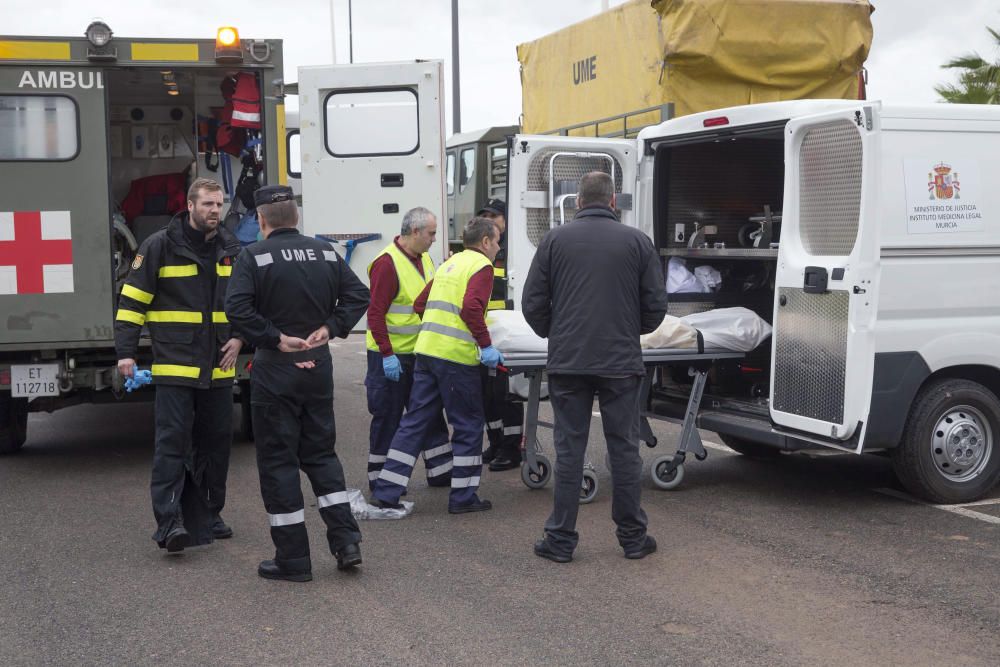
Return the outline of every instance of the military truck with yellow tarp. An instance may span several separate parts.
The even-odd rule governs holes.
[[[810,98],[864,99],[863,67],[872,41],[871,13],[874,9],[867,0],[634,0],[516,48],[521,68],[523,109],[522,132],[529,134],[557,132],[577,136],[634,136],[641,128],[672,117],[736,105]]]

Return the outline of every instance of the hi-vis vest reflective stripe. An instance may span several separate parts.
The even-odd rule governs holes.
[[[367,266],[369,276],[373,262],[383,255],[389,255],[393,262],[399,284],[399,289],[388,310],[385,319],[391,346],[395,354],[412,354],[421,328],[421,319],[413,310],[413,303],[429,281],[434,277],[434,264],[426,252],[421,257],[424,275],[420,275],[409,258],[392,242]],[[378,351],[378,346],[370,331],[366,335],[367,350]]]
[[[478,365],[478,347],[470,331],[460,316],[461,309],[470,279],[485,267],[491,266],[489,259],[481,253],[473,250],[464,250],[446,261],[437,271],[430,291],[421,329],[415,348],[416,353],[431,356],[466,365]]]

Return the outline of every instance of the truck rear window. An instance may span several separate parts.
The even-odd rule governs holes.
[[[0,161],[64,161],[73,159],[79,150],[78,110],[75,102],[70,97],[53,95],[0,95]]]
[[[411,89],[333,91],[325,100],[325,136],[327,149],[330,154],[339,157],[389,155],[406,155],[414,153],[419,146],[418,109],[416,92]]]

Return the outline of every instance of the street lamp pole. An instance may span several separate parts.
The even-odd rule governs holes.
[[[452,73],[453,93],[452,97],[453,103],[453,126],[452,131],[455,135],[461,131],[460,100],[460,83],[459,50],[458,21],[458,0],[452,0]]]
[[[352,16],[352,0],[348,0],[348,16],[349,38],[349,63],[353,63],[353,39]]]

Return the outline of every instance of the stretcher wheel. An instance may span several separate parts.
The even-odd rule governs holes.
[[[597,494],[599,486],[598,479],[596,473],[592,470],[585,469],[583,473],[583,479],[580,491],[579,504],[587,504],[593,501]]]
[[[696,453],[695,456],[696,460],[701,461],[702,461],[706,460],[708,456],[708,452],[699,452],[701,453]]]
[[[551,465],[547,457],[541,454],[536,454],[536,459],[538,474],[532,472],[527,462],[523,463],[521,467],[521,477],[522,481],[528,488],[535,489],[540,489],[545,487],[551,475]]]
[[[677,488],[683,479],[684,475],[684,465],[680,464],[672,471],[668,473],[669,463],[673,460],[673,455],[665,455],[654,460],[651,469],[651,477],[654,484],[657,488],[664,490],[671,490]]]

